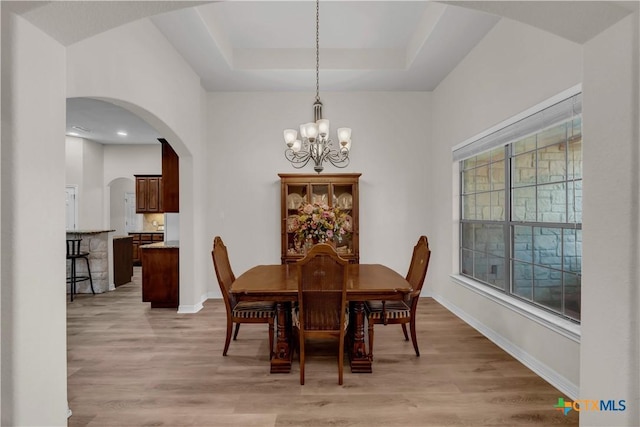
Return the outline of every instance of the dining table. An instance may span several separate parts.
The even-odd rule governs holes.
[[[270,366],[270,373],[289,373],[291,369],[293,347],[291,339],[292,335],[291,308],[298,298],[298,271],[295,263],[272,265],[257,265],[236,278],[231,287],[231,292],[238,301],[274,301],[276,306],[277,330],[275,348],[271,355]],[[366,347],[365,336],[365,300],[404,300],[412,290],[411,285],[398,273],[392,269],[381,264],[348,264],[347,298],[349,305],[349,325],[347,333],[347,350],[352,373],[372,373],[372,364]]]

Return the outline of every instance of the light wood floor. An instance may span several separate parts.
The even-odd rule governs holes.
[[[405,342],[399,325],[377,326],[373,374],[351,374],[346,360],[344,386],[337,385],[337,365],[326,344],[307,349],[306,384],[299,386],[299,367],[296,359],[290,374],[270,374],[267,353],[268,342],[266,325],[242,325],[237,341],[232,341],[227,358],[222,356],[225,331],[225,314],[222,300],[208,300],[199,314],[180,314],[168,309],[151,309],[141,299],[139,267],[133,282],[101,295],[79,295],[73,303],[68,303],[68,399],[72,414],[68,426],[447,426],[521,426],[578,425],[578,414],[572,410],[566,417],[552,407],[560,397],[565,396],[430,298],[422,298],[418,311],[418,337],[422,357],[416,357],[410,342]]]

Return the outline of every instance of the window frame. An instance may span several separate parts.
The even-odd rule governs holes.
[[[457,260],[456,273],[451,275],[455,282],[516,311],[579,342],[580,332],[580,321],[565,313],[565,298],[561,296],[561,306],[558,311],[536,303],[533,298],[527,299],[519,297],[515,292],[513,275],[515,227],[520,226],[532,227],[532,234],[536,227],[554,228],[559,230],[562,244],[566,229],[575,230],[582,230],[582,219],[570,223],[569,211],[565,210],[567,216],[564,222],[542,222],[537,216],[535,221],[514,221],[511,214],[512,202],[512,176],[514,172],[513,157],[514,152],[513,143],[524,138],[520,136],[506,144],[497,144],[493,147],[485,147],[472,155],[456,159],[456,151],[461,148],[468,149],[469,145],[499,130],[507,127],[523,119],[540,112],[546,108],[581,93],[582,89],[579,84],[497,125],[453,148],[454,156],[454,180],[457,203],[456,222]],[[463,212],[464,206],[463,197],[465,193],[463,174],[463,160],[493,149],[501,146],[504,151],[504,218],[499,221],[479,219],[464,219]],[[463,274],[463,225],[472,223],[502,225],[504,232],[504,284],[500,287]],[[564,293],[565,285],[564,274],[568,271],[564,265],[565,252],[563,248],[561,271],[562,278],[560,282]],[[577,181],[567,169],[561,183],[568,185]],[[542,147],[537,146],[531,152],[536,153],[536,169],[538,165],[538,155]],[[541,184],[538,177],[530,187],[537,189]],[[565,164],[571,162],[567,151],[565,151]],[[540,133],[547,128],[540,126],[535,133]],[[565,194],[569,195],[569,187],[565,187]],[[567,196],[566,205],[570,203]],[[494,190],[490,186],[487,191]]]

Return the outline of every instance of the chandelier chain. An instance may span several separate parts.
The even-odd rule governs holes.
[[[319,92],[319,0],[316,0],[316,101],[320,101]]]

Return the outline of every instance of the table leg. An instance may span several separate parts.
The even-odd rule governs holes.
[[[277,327],[277,333],[276,348],[271,360],[271,373],[290,373],[291,369],[292,352],[291,349],[291,306],[290,302],[277,302],[276,305]]]
[[[352,373],[372,373],[372,368],[371,361],[366,350],[365,339],[365,315],[364,302],[360,301],[355,301],[351,303],[350,312],[350,316],[349,333],[350,337],[349,352]]]

